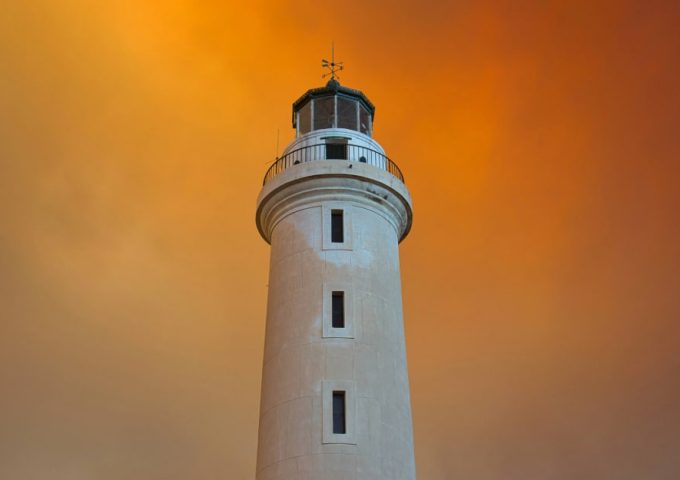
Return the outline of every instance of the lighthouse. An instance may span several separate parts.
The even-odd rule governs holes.
[[[267,172],[257,201],[256,222],[261,237],[271,245],[265,342],[260,407],[256,480],[415,480],[415,468],[411,411],[404,330],[398,244],[408,235],[412,222],[412,202],[400,170],[373,137],[375,107],[363,92],[340,85],[332,62],[330,79],[324,86],[308,90],[292,105],[292,125],[297,135]]]

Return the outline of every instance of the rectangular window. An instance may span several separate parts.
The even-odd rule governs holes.
[[[356,400],[356,387],[353,381],[330,381],[324,380],[321,385],[322,393],[321,419],[322,425],[322,444],[337,444],[356,445],[356,415],[357,411]]]
[[[323,286],[322,303],[322,334],[323,338],[355,338],[354,326],[355,314],[354,288],[351,282],[328,283],[324,282]]]
[[[346,434],[346,410],[345,391],[333,391],[332,396],[333,425],[333,434]]]
[[[343,243],[344,241],[343,210],[331,210],[331,243]]]
[[[326,143],[326,159],[336,159],[347,160],[347,143]]]
[[[345,328],[345,296],[343,291],[332,291],[332,328]]]
[[[323,250],[342,250],[351,251],[353,248],[353,230],[352,226],[353,208],[348,202],[333,201],[326,204],[321,207],[322,239],[322,246]],[[344,290],[341,288],[336,288],[336,290]],[[328,300],[330,303],[330,290]],[[328,325],[330,328],[330,319]],[[330,309],[328,311],[330,315]]]

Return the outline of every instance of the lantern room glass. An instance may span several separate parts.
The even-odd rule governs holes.
[[[349,98],[338,96],[337,99],[337,117],[338,121],[337,126],[339,128],[345,128],[353,130],[357,130],[357,102]]]
[[[340,95],[332,96],[312,98],[297,111],[297,135],[302,136],[314,130],[334,128],[340,128],[358,131],[371,137],[371,115],[369,110],[357,99],[347,96]]]
[[[299,134],[302,135],[308,133],[311,129],[311,102],[307,102],[299,111],[298,124]]]
[[[323,97],[314,99],[314,130],[333,128],[335,123],[335,98],[331,96],[332,97]]]
[[[371,134],[371,119],[370,114],[366,108],[362,105],[360,105],[359,124],[359,130],[360,132],[370,136]]]

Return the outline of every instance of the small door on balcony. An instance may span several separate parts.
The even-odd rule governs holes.
[[[338,159],[347,160],[347,141],[342,141],[334,140],[326,142],[326,159]]]

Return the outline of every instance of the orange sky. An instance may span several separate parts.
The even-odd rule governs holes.
[[[243,479],[254,478],[260,375],[264,334],[268,250],[254,227],[255,201],[267,164],[274,159],[279,128],[282,146],[291,139],[290,104],[308,88],[322,85],[320,64],[333,38],[346,67],[341,82],[364,91],[377,106],[375,137],[403,171],[415,201],[415,224],[401,251],[418,475],[421,480],[672,479],[680,477],[680,142],[677,135],[680,122],[680,4],[671,1],[467,2],[283,2],[27,0],[3,5],[0,26],[0,477],[14,480]]]

